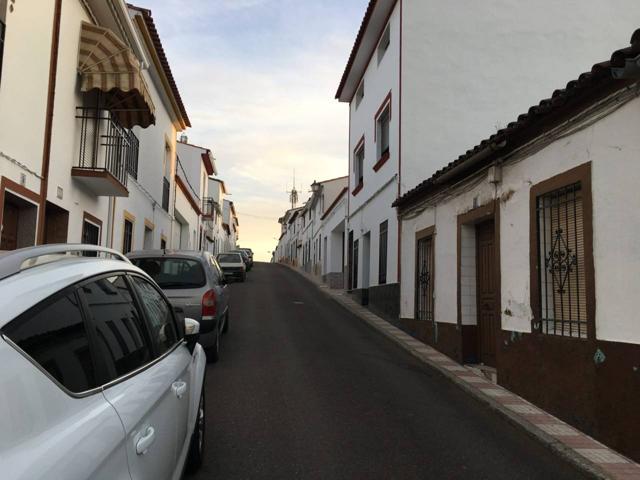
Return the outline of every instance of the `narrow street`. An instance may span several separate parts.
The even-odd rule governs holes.
[[[221,360],[207,370],[207,451],[203,468],[189,479],[310,478],[528,479],[578,479],[584,477],[544,447],[401,350],[339,305],[331,301],[299,275],[280,265],[257,263],[244,284],[233,284],[230,329],[222,344]]]

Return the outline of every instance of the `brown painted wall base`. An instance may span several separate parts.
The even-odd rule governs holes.
[[[557,337],[539,334],[520,334],[503,331],[498,356],[498,382],[503,386],[636,461],[640,461],[640,345]],[[598,348],[605,356],[604,362],[597,365],[593,359]]]
[[[406,318],[401,318],[392,322],[396,326],[415,338],[435,348],[439,351],[463,364],[463,334],[458,325],[454,323],[449,323],[437,322],[436,326],[431,322]],[[466,329],[466,327],[461,328]]]

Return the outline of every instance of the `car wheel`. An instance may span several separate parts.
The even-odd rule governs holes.
[[[222,332],[223,334],[227,333],[227,332],[229,328],[229,309],[227,309],[227,314],[226,312],[224,326]]]
[[[199,403],[194,430],[190,442],[189,451],[187,459],[187,469],[189,472],[193,472],[200,468],[203,462],[204,454],[205,435],[206,425],[205,396],[204,385],[203,383],[202,391]]]
[[[220,331],[218,325],[216,332],[216,336],[215,341],[213,346],[207,348],[205,351],[207,359],[207,362],[211,363],[215,363],[219,360],[220,344]]]

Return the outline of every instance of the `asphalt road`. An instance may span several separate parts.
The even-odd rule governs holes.
[[[190,479],[490,479],[542,479],[546,480],[579,479],[584,477],[550,451],[432,370],[419,362],[339,305],[326,297],[301,276],[280,265],[256,264],[246,283],[232,285],[230,330],[223,340],[220,362],[207,368],[207,413],[206,458],[202,469]]]

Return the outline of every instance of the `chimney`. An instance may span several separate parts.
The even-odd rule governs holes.
[[[186,134],[184,133],[182,133],[179,141],[182,143],[188,143],[188,138]]]

